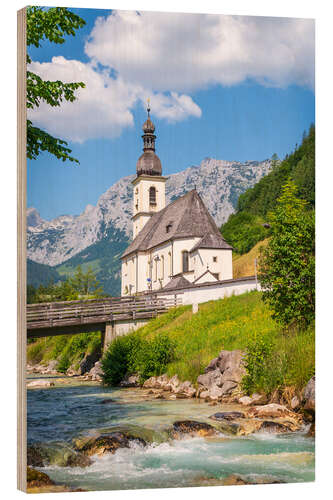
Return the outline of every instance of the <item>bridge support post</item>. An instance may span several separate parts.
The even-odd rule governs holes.
[[[103,353],[105,352],[107,348],[114,339],[116,335],[115,334],[115,329],[114,322],[109,322],[107,323],[106,323],[103,331],[102,332],[102,347]]]

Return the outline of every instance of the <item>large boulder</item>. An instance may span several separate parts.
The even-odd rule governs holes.
[[[146,443],[145,440],[139,437],[135,437],[130,434],[126,432],[119,432],[115,431],[105,435],[102,435],[88,439],[87,441],[83,442],[81,446],[77,444],[78,451],[88,456],[97,455],[102,455],[110,453],[113,454],[120,448],[129,448],[133,442],[145,447]]]
[[[143,383],[143,388],[156,388],[156,378],[157,377],[153,376],[149,378]]]
[[[168,390],[172,392],[175,392],[178,387],[181,383],[177,375],[175,375],[169,379],[168,383],[164,386],[164,390]]]
[[[305,388],[303,392],[303,397],[304,409],[311,412],[315,413],[315,377],[312,377],[309,381]]]
[[[181,396],[186,397],[192,397],[196,394],[196,390],[192,385],[190,381],[186,381],[177,386],[173,392],[177,395],[177,397]]]
[[[44,388],[51,387],[55,385],[54,382],[46,379],[42,379],[38,380],[34,380],[27,383],[27,387],[30,388]]]
[[[208,369],[206,368],[205,373],[199,376],[197,379],[198,384],[203,386],[204,388],[209,389],[213,387],[214,386],[221,387],[223,382],[222,377],[221,371],[217,368],[213,370],[209,371],[206,371]]]
[[[99,349],[96,349],[95,351],[89,354],[86,354],[83,359],[80,363],[79,370],[79,375],[83,375],[90,371],[94,366],[96,362],[100,359],[101,354]]]
[[[27,487],[30,488],[38,488],[43,486],[47,486],[54,485],[54,483],[50,478],[48,475],[43,472],[41,472],[30,467],[27,467]]]
[[[185,420],[183,421],[177,421],[173,424],[173,428],[170,432],[172,438],[179,439],[186,436],[193,437],[202,437],[211,436],[219,434],[218,430],[209,424],[202,422],[193,421],[189,420]]]
[[[94,365],[92,369],[89,371],[89,375],[93,381],[102,381],[104,373],[102,369],[102,365],[101,361],[97,361]]]
[[[133,375],[128,375],[121,381],[119,385],[122,387],[138,387],[140,384],[140,378],[138,374],[131,374]]]
[[[286,406],[274,403],[265,405],[250,407],[248,411],[248,416],[252,417],[261,418],[293,418],[299,421],[300,416],[288,409]]]
[[[244,360],[244,353],[239,350],[230,351],[222,350],[217,358],[213,359],[204,370],[204,374],[200,375],[197,380],[198,384],[198,393],[201,398],[220,399],[224,396],[228,396],[237,390],[242,379],[245,374]]]

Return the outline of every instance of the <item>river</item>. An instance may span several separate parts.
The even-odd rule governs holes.
[[[37,443],[58,444],[64,448],[71,446],[72,440],[78,436],[93,435],[104,430],[109,431],[116,425],[139,426],[150,430],[156,438],[153,443],[145,447],[136,444],[129,448],[119,449],[116,453],[93,458],[93,463],[86,468],[51,465],[42,468],[56,483],[87,490],[105,490],[193,486],[221,484],[222,480],[231,474],[240,474],[253,481],[262,479],[287,482],[314,481],[314,439],[305,437],[304,432],[281,435],[259,433],[244,437],[235,437],[224,435],[212,438],[189,438],[167,441],[165,432],[175,421],[188,419],[209,422],[208,417],[217,411],[236,409],[231,405],[213,407],[193,399],[187,399],[170,401],[151,399],[140,389],[106,388],[96,384],[71,381],[68,385],[58,385],[48,388],[28,390],[28,444]],[[112,403],[105,404],[111,397]]]

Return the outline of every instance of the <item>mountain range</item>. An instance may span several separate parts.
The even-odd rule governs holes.
[[[136,177],[133,175],[122,178],[101,195],[95,206],[87,205],[83,213],[77,216],[69,215],[62,215],[50,221],[41,218],[35,207],[27,208],[27,251],[28,259],[36,264],[31,267],[30,279],[36,282],[37,264],[51,266],[63,277],[70,275],[80,263],[84,270],[89,266],[94,270],[106,293],[119,296],[120,288],[120,256],[129,243],[131,237],[132,193],[131,181]],[[195,187],[218,225],[222,225],[235,210],[239,195],[254,185],[270,171],[271,161],[234,162],[207,158],[198,166],[192,166],[181,172],[169,175],[166,185],[167,204]]]

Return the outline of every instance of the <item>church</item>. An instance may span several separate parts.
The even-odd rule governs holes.
[[[143,126],[143,153],[137,161],[136,170],[136,177],[133,181],[133,240],[122,255],[122,277],[121,292],[122,296],[158,290],[170,290],[198,285],[203,283],[229,280],[233,278],[232,263],[232,247],[225,241],[197,191],[193,189],[166,206],[165,185],[167,178],[163,176],[161,162],[155,151],[155,127],[150,117],[150,109],[148,105],[148,116]]]

